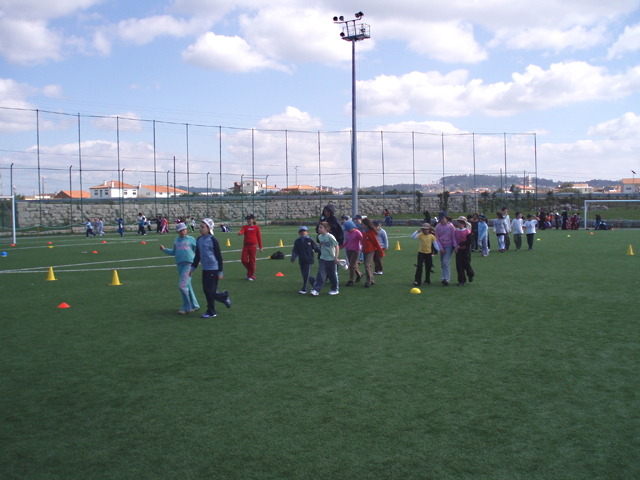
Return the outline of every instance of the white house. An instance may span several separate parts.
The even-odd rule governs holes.
[[[139,193],[138,194],[139,198],[165,198],[183,195],[184,194],[188,194],[188,192],[184,190],[170,186],[169,187],[165,186],[157,185],[143,185],[139,184],[138,189]]]
[[[138,198],[138,189],[136,186],[127,184],[117,181],[104,181],[103,184],[92,187],[90,187],[90,195],[91,199],[129,198]]]
[[[622,193],[636,193],[640,192],[640,178],[623,178],[622,181]]]

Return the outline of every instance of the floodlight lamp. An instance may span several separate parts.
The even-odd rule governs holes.
[[[363,12],[359,11],[361,12],[356,13],[355,16],[358,20],[359,19],[364,16]]]
[[[338,17],[336,16],[334,16],[333,19],[334,22],[337,22],[338,21]]]
[[[367,30],[363,27],[361,27],[360,30],[361,34],[364,34],[366,31]]]
[[[344,21],[344,16],[340,16],[339,19],[339,21]]]
[[[341,32],[340,35],[341,37],[345,37],[345,33],[343,32]]]

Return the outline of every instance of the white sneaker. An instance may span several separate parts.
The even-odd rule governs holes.
[[[339,291],[337,290],[332,290],[327,294],[332,295],[338,295],[339,293]]]
[[[312,291],[310,292],[312,296],[317,296],[320,294],[316,291],[314,290],[310,290]]]
[[[301,290],[297,293],[302,294],[306,294],[307,292],[307,290]]]

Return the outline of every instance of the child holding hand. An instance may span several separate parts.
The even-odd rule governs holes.
[[[420,241],[420,245],[417,260],[416,270],[414,282],[414,286],[419,286],[421,283],[423,264],[425,269],[425,284],[430,284],[430,276],[433,264],[432,259],[432,254],[437,245],[436,240],[432,226],[428,223],[424,223],[419,231],[414,232],[411,239],[417,239]]]
[[[322,222],[317,226],[318,238],[318,242],[321,249],[318,272],[315,283],[311,292],[311,296],[318,296],[321,290],[328,277],[331,285],[331,289],[328,295],[336,295],[339,293],[338,288],[338,283],[337,266],[339,262],[339,247],[338,242],[334,236],[329,233],[330,227],[329,222]]]
[[[224,303],[227,308],[231,307],[228,291],[217,292],[218,281],[223,278],[223,261],[218,241],[213,237],[214,221],[209,218],[205,218],[199,226],[200,236],[197,240],[195,254],[189,275],[191,276],[202,259],[202,268],[203,290],[207,300],[207,310],[200,318],[212,318],[217,316],[215,308],[215,300]]]
[[[294,243],[291,258],[291,262],[294,263],[296,258],[298,258],[303,280],[303,285],[298,294],[307,294],[307,288],[309,283],[314,284],[316,279],[310,275],[314,261],[314,252],[320,253],[321,251],[320,247],[308,236],[308,230],[306,226],[301,226],[299,230],[299,236]]]
[[[162,244],[159,248],[167,255],[175,256],[177,266],[180,279],[179,286],[183,301],[182,307],[177,313],[184,314],[200,309],[191,284],[190,268],[195,256],[196,246],[196,241],[193,237],[189,236],[187,227],[184,223],[180,223],[176,226],[176,230],[179,235],[174,242],[174,249],[165,248]]]
[[[455,249],[456,257],[456,266],[458,277],[458,286],[464,286],[468,277],[469,282],[472,282],[474,277],[474,272],[470,264],[471,262],[470,250],[473,236],[469,224],[464,216],[460,216],[457,221],[458,227],[455,232],[457,245]]]

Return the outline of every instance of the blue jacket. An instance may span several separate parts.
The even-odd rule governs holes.
[[[295,241],[292,251],[291,262],[295,261],[296,257],[299,257],[299,265],[310,264],[314,264],[314,252],[320,252],[320,247],[308,236],[303,237],[299,236]]]
[[[221,276],[223,268],[223,262],[218,240],[212,235],[207,235],[205,236],[200,236],[196,242],[196,250],[194,260],[191,267],[192,271],[196,269],[201,259],[202,261],[202,269],[208,271],[216,269]]]

